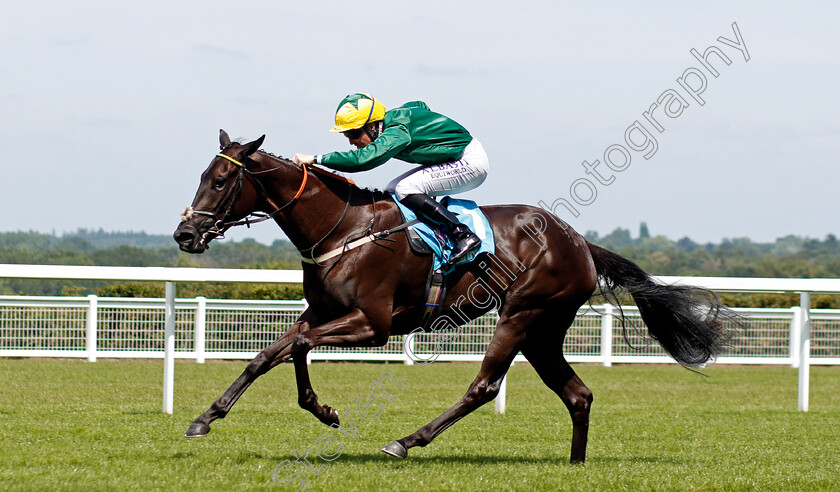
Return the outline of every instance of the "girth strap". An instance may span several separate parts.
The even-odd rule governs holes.
[[[392,229],[370,234],[361,238],[346,243],[341,247],[337,248],[316,257],[307,258],[301,255],[301,261],[305,263],[319,265],[323,262],[336,257],[348,251],[369,243],[379,240],[384,239],[388,236],[414,225],[420,222],[418,218],[412,221],[404,223]]]

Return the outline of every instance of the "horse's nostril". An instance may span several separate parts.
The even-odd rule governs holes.
[[[179,246],[180,250],[189,253],[200,253],[206,250],[206,245],[199,231],[193,223],[189,222],[182,222],[176,229],[173,234],[173,238]]]
[[[192,242],[195,237],[193,233],[185,231],[175,233],[174,238],[179,244],[186,244]]]

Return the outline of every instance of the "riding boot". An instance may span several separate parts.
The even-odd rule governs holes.
[[[480,247],[481,241],[469,228],[458,220],[457,216],[426,194],[412,194],[402,198],[401,203],[415,212],[420,219],[428,223],[441,227],[450,237],[454,245],[449,260],[449,265],[454,265],[466,255]]]

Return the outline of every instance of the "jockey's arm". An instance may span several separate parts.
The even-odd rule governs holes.
[[[386,128],[373,142],[360,149],[341,152],[334,152],[316,156],[316,162],[336,170],[344,172],[356,172],[370,170],[383,164],[407,147],[412,142],[406,125],[395,125]]]

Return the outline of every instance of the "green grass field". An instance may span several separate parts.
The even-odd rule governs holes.
[[[0,360],[0,489],[14,490],[296,490],[303,482],[293,478],[284,488],[271,481],[306,475],[309,490],[837,490],[840,478],[840,367],[812,367],[810,413],[796,412],[797,371],[788,367],[711,367],[706,378],[674,366],[576,366],[577,371],[595,394],[586,465],[574,466],[568,463],[572,424],[563,405],[525,364],[512,367],[508,382],[507,415],[495,415],[490,403],[452,427],[426,448],[411,448],[407,460],[397,460],[378,451],[386,442],[412,433],[458,400],[477,371],[477,364],[434,364],[428,365],[320,363],[310,367],[314,386],[322,402],[338,408],[348,428],[348,413],[354,412],[355,432],[330,430],[297,406],[292,366],[281,365],[257,381],[225,419],[216,422],[207,438],[183,439],[185,428],[240,374],[245,362],[176,364],[175,415],[161,414],[162,361],[7,360]],[[373,385],[384,371],[392,371],[407,386],[403,392],[390,386],[393,401],[382,398],[366,410],[374,418],[363,420],[353,404],[376,392]],[[317,457],[315,444],[332,462]],[[310,468],[295,458],[307,454]]]

